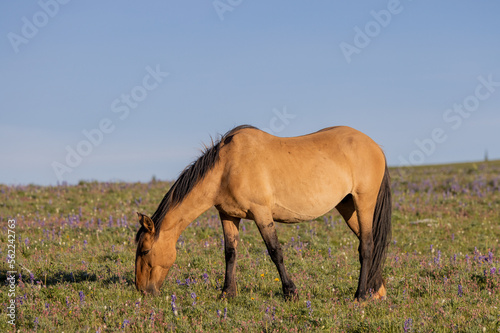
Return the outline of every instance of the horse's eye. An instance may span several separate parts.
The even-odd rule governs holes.
[[[148,254],[150,252],[150,248],[149,250],[142,251],[141,254],[142,256],[143,254],[143,256]]]

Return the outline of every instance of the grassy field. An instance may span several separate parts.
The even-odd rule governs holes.
[[[76,186],[41,187],[37,186],[0,186],[1,255],[0,274],[0,331],[107,332],[213,332],[217,331],[246,332],[297,332],[301,331],[370,332],[500,332],[500,162],[391,169],[393,196],[393,235],[384,272],[388,288],[388,298],[382,301],[371,300],[362,304],[353,302],[359,271],[357,240],[335,211],[308,223],[277,226],[279,239],[284,250],[285,264],[299,291],[299,300],[284,302],[277,271],[252,220],[241,223],[237,273],[239,296],[230,300],[217,300],[224,278],[224,263],[222,229],[215,209],[209,210],[192,223],[179,238],[177,259],[168,276],[158,297],[142,297],[134,288],[135,233],[139,229],[135,211],[152,214],[169,187],[168,182],[133,183],[110,183],[82,182]],[[15,289],[12,296],[7,280],[8,234],[8,219],[16,219],[15,234]],[[13,298],[17,306],[15,328],[8,323],[8,306]]]

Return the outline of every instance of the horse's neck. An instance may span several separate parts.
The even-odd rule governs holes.
[[[219,189],[217,185],[221,183],[215,179],[217,175],[215,172],[209,172],[204,179],[197,183],[181,202],[167,212],[165,216],[165,220],[162,226],[162,230],[168,230],[175,231],[176,239],[177,239],[187,226],[199,216],[215,204],[215,198]]]

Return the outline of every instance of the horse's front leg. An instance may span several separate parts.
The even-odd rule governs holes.
[[[237,295],[237,290],[235,277],[236,265],[236,250],[239,237],[239,228],[240,218],[237,218],[229,216],[224,213],[220,212],[220,216],[223,228],[224,235],[225,255],[226,267],[224,287],[223,286],[221,297],[233,297]]]
[[[279,273],[282,284],[283,292],[286,299],[289,299],[296,296],[296,287],[295,285],[288,275],[284,265],[283,256],[282,250],[278,239],[275,226],[273,221],[271,217],[270,218],[256,219],[256,223],[263,239],[265,243],[270,256],[272,260],[276,266]]]

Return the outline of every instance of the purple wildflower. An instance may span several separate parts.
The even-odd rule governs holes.
[[[203,278],[206,283],[207,283],[209,278],[207,273],[206,272],[203,274]]]
[[[66,304],[69,309],[70,306],[69,298],[67,295],[66,300]]]
[[[171,297],[172,299],[171,303],[172,311],[175,317],[176,315],[177,317],[178,313],[177,308],[175,302],[177,299],[174,293]]]
[[[34,282],[34,277],[33,273],[30,273],[30,281],[32,285]]]
[[[79,293],[80,301],[83,303],[85,299],[85,295],[84,295],[83,291],[80,291]]]
[[[460,283],[458,286],[458,296],[461,297],[463,296],[463,291],[462,286]]]
[[[442,251],[438,250],[437,255],[438,256],[434,258],[434,262],[437,264],[439,264],[441,257],[441,252]]]
[[[219,318],[221,316],[221,312],[222,311],[218,310],[216,312]]]
[[[227,315],[227,307],[225,307],[224,310],[224,319],[226,319]]]
[[[129,325],[130,323],[130,321],[126,319],[125,319],[122,324],[122,329],[125,328],[125,325]]]
[[[496,268],[494,267],[490,269],[490,273],[491,275],[495,274]]]
[[[26,238],[24,242],[26,247],[30,246],[29,245],[29,238]]]
[[[404,332],[407,333],[405,332],[410,332],[412,328],[413,321],[412,318],[409,318],[405,320],[404,325]]]
[[[309,300],[306,302],[306,306],[308,310],[309,308],[309,314],[311,317],[312,311],[313,311],[311,306],[311,302]]]
[[[197,297],[195,293],[193,291],[191,294],[191,298],[194,300],[192,304],[193,306],[196,305],[196,297]]]

